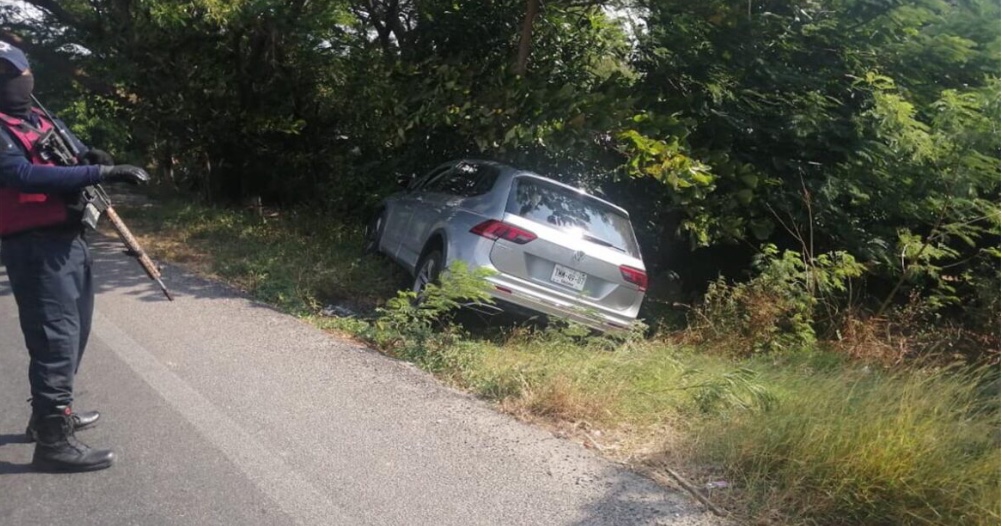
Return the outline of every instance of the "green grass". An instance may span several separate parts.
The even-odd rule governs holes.
[[[840,356],[816,350],[798,354],[734,358],[708,347],[687,347],[635,333],[616,338],[590,338],[574,327],[532,328],[467,328],[448,323],[446,315],[416,315],[406,301],[390,302],[407,276],[383,258],[361,255],[362,228],[307,214],[291,214],[266,221],[245,213],[204,208],[190,203],[165,203],[150,208],[123,210],[123,215],[155,257],[177,262],[197,272],[222,279],[321,328],[357,337],[390,355],[415,362],[445,381],[498,404],[505,411],[558,429],[613,458],[643,467],[668,462],[698,485],[722,476],[733,488],[711,494],[747,522],[782,524],[911,524],[980,525],[999,524],[1000,432],[997,369],[975,372],[946,369],[869,369]],[[319,316],[318,309],[329,303],[348,305],[364,315],[345,318]]]
[[[246,212],[205,207],[183,201],[169,201],[153,207],[122,210],[122,216],[136,233],[146,233],[143,240],[148,251],[161,258],[180,263],[200,273],[222,279],[252,295],[255,299],[272,304],[298,315],[315,312],[329,302],[339,301],[356,310],[370,310],[395,292],[404,277],[403,272],[386,260],[362,255],[362,227],[353,225],[347,226],[316,215],[295,212],[265,220]]]
[[[780,397],[772,411],[733,414],[725,420],[710,421],[698,434],[700,455],[718,464],[746,490],[745,500],[761,513],[784,508],[788,522],[812,524],[927,524],[984,525],[999,524],[1000,453],[997,372],[953,370],[880,372],[849,366],[829,371],[802,374],[782,367],[761,377]]]

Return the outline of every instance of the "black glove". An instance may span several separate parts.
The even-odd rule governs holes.
[[[115,164],[113,159],[110,154],[102,150],[96,149],[90,149],[81,156],[82,163],[86,165],[98,165],[111,166]]]
[[[114,166],[100,166],[100,176],[102,182],[114,183],[118,183],[122,182],[136,185],[149,182],[150,178],[149,174],[141,168],[130,165],[116,165]]]

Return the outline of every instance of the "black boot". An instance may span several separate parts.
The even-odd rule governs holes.
[[[72,412],[71,419],[75,431],[84,429],[93,425],[100,417],[100,413],[96,411],[88,411],[86,412]],[[36,424],[39,417],[37,413],[33,410],[26,429],[26,438],[28,442],[33,442],[37,440]]]
[[[75,438],[71,410],[68,405],[55,408],[58,412],[41,416],[36,423],[37,439],[32,464],[37,470],[49,472],[76,472],[98,470],[111,467],[114,457],[111,450],[92,449]]]

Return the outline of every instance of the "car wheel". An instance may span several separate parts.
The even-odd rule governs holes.
[[[437,283],[442,270],[443,260],[443,256],[440,250],[435,249],[428,252],[419,261],[415,275],[412,290],[417,294],[417,298],[420,300],[427,285],[431,283]]]
[[[366,226],[363,250],[365,254],[375,254],[379,252],[379,247],[382,235],[385,228],[386,216],[386,211],[383,210]]]

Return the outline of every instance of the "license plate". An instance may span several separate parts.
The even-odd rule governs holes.
[[[551,281],[578,291],[583,290],[587,276],[585,273],[576,271],[560,265],[555,265],[551,277]]]

